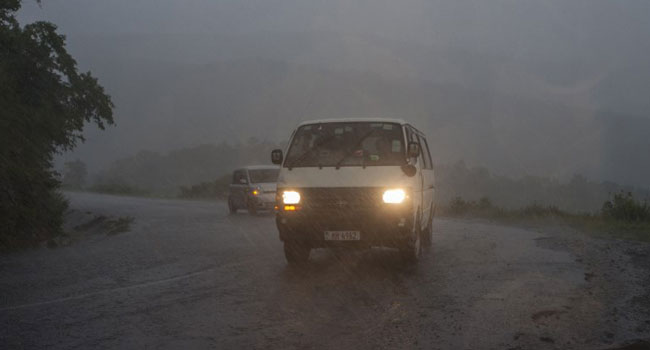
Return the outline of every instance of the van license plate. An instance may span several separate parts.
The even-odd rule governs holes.
[[[360,231],[324,231],[324,239],[331,241],[356,241],[360,240]]]

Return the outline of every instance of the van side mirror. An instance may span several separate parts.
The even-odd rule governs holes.
[[[271,160],[273,164],[282,164],[283,158],[283,153],[281,149],[273,149],[271,153]]]
[[[409,164],[406,164],[401,166],[402,171],[409,177],[411,177],[415,176],[417,172],[417,168],[413,165]]]
[[[409,158],[417,158],[420,154],[420,147],[418,143],[412,141],[408,143],[407,154]]]

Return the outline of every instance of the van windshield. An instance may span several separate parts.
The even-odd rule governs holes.
[[[279,169],[250,169],[249,172],[251,183],[273,183],[277,182],[277,180],[279,173]]]
[[[285,167],[306,167],[321,166],[326,167],[337,166],[374,166],[401,165],[405,163],[404,139],[401,125],[393,123],[355,122],[342,122],[338,123],[331,123],[313,124],[301,126],[295,133],[284,164]]]

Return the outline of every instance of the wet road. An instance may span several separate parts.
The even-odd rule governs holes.
[[[381,249],[359,252],[312,251],[310,263],[299,269],[287,267],[272,216],[227,215],[226,203],[135,198],[79,193],[68,194],[73,208],[105,215],[136,217],[130,231],[113,236],[93,235],[71,246],[52,249],[46,248],[0,257],[0,348],[225,348],[295,349],[312,348],[361,349],[392,348],[421,349],[602,348],[633,338],[650,337],[650,325],[645,312],[627,301],[643,291],[643,273],[621,251],[631,248],[623,243],[620,248],[573,233],[546,232],[481,223],[435,219],[433,244],[417,267],[403,266],[395,250]],[[616,289],[617,278],[625,280],[629,287]],[[614,289],[625,296],[624,300],[611,294]],[[609,271],[623,265],[626,272]]]

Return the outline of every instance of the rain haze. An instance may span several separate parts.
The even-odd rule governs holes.
[[[95,349],[507,349],[650,350],[650,1],[644,0],[175,0],[2,0],[0,8],[0,349]]]

